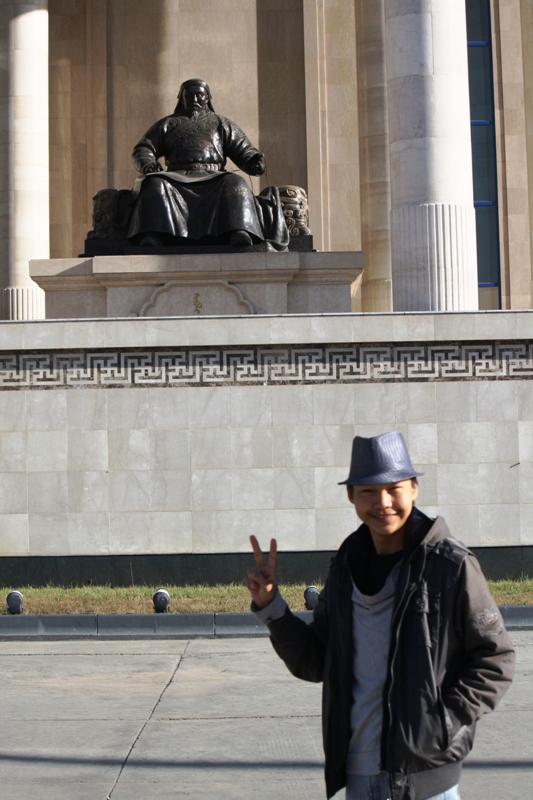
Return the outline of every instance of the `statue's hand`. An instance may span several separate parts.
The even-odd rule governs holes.
[[[154,173],[161,171],[164,169],[162,164],[158,161],[154,161],[147,164],[143,167],[143,174],[147,174]]]
[[[261,175],[265,173],[266,167],[264,155],[262,153],[258,153],[252,157],[248,164],[246,171],[251,175]]]

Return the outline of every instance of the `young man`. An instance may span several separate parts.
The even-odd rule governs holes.
[[[443,518],[430,519],[413,506],[418,493],[417,473],[413,468],[403,436],[398,431],[371,438],[354,438],[350,474],[344,483],[362,525],[344,541],[333,560],[328,578],[309,626],[292,614],[278,591],[276,575],[276,542],[272,539],[269,559],[266,565],[256,538],[251,539],[257,566],[248,569],[246,582],[252,596],[252,610],[269,628],[274,649],[297,678],[323,683],[323,731],[327,798],[347,786],[346,800],[457,800],[462,762],[472,747],[476,720],[496,706],[512,680],[515,655],[498,609],[489,591],[477,561],[464,545],[452,538]]]

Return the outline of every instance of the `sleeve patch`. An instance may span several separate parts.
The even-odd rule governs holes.
[[[495,606],[491,606],[472,616],[471,620],[475,627],[484,635],[494,635],[498,633],[502,630],[502,624],[498,610]]]

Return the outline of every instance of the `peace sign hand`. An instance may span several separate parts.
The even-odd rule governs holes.
[[[267,564],[265,566],[264,557],[257,539],[254,535],[250,535],[250,540],[253,550],[256,563],[256,567],[248,567],[245,582],[252,596],[254,602],[258,608],[263,608],[270,604],[276,595],[278,588],[276,572],[277,550],[277,544],[275,539],[271,539],[269,556]]]

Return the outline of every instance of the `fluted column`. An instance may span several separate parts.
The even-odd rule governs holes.
[[[0,311],[2,319],[29,319],[44,318],[44,292],[29,278],[29,259],[49,257],[49,167],[48,144],[48,21],[47,0],[33,0],[33,2],[9,2],[0,4],[0,57],[3,68],[0,73],[0,277]]]
[[[477,270],[470,131],[465,7],[465,0],[385,0],[390,167],[391,171],[391,230],[393,305],[395,311],[428,310],[465,310],[477,308]]]

